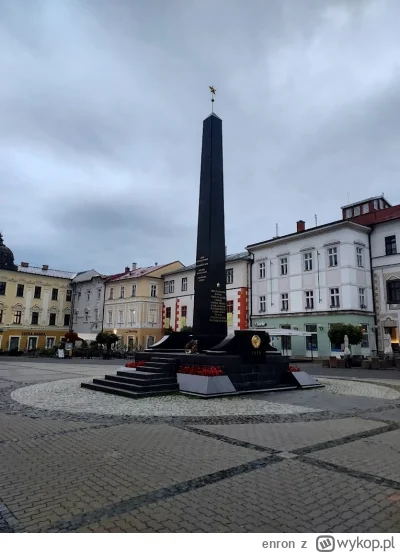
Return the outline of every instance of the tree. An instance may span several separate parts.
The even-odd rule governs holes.
[[[69,331],[65,333],[65,338],[67,342],[72,342],[74,345],[79,338],[78,334],[75,332]]]
[[[164,335],[168,335],[173,333],[173,330],[171,326],[167,328],[164,328]]]
[[[192,326],[188,326],[184,325],[180,330],[180,332],[187,332],[191,333],[193,332],[193,328]]]
[[[349,324],[339,323],[335,323],[330,326],[328,333],[328,336],[331,343],[336,345],[343,344],[345,335],[347,335],[349,340],[349,345],[356,345],[360,343],[363,339],[363,331],[361,326]]]
[[[116,334],[102,331],[96,336],[96,341],[98,344],[105,345],[108,353],[111,349],[111,346],[117,342],[118,342],[118,337]]]

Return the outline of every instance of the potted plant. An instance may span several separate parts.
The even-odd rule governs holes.
[[[213,395],[232,392],[231,393],[237,392],[234,387],[228,376],[224,374],[223,370],[218,366],[188,365],[182,365],[178,371],[177,375],[177,379],[180,391],[204,396]]]

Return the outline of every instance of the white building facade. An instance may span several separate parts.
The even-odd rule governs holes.
[[[184,327],[192,327],[193,323],[194,291],[195,264],[170,273],[164,274],[164,288],[162,322],[164,328],[171,328],[175,331],[179,331]],[[247,252],[238,254],[228,255],[226,259],[227,316],[228,334],[232,333],[236,330],[242,330],[248,328],[249,318],[248,299],[249,301],[250,270],[251,256]]]
[[[94,270],[90,270],[77,274],[71,283],[72,291],[72,306],[73,318],[71,322],[71,329],[78,334],[80,338],[89,341],[94,341],[98,333],[102,331],[103,325],[104,300],[105,296],[105,288],[104,277]]]
[[[370,334],[375,325],[372,288],[369,243],[370,228],[348,221],[341,221],[305,230],[304,221],[298,221],[296,233],[248,246],[247,250],[255,256],[252,271],[251,323],[253,328],[287,329],[310,332],[311,336],[281,337],[274,340],[274,346],[290,355],[298,357],[325,357],[341,354],[341,344],[331,344],[328,337],[329,325],[339,322],[363,325],[364,340],[360,348],[353,347],[353,353],[370,353]]]
[[[391,334],[393,352],[399,350],[400,302],[400,218],[383,222],[374,225],[371,235],[371,248],[373,277],[377,324],[378,350],[382,352],[384,348],[383,339],[384,333]]]

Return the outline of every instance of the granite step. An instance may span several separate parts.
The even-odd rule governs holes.
[[[161,391],[166,391],[171,392],[180,390],[177,383],[173,383],[155,384],[152,383],[144,387],[142,384],[132,383],[128,383],[120,382],[104,379],[105,380],[97,379],[93,379],[93,384],[108,387],[136,392],[146,392],[150,391],[154,392]]]
[[[134,376],[130,377],[123,376],[117,375],[118,376],[112,375],[106,375],[105,380],[125,383],[129,384],[130,383],[148,387],[149,386],[155,384],[176,384],[176,378],[165,376],[167,377],[155,378],[142,378]]]
[[[157,396],[162,395],[167,395],[171,393],[171,391],[155,391],[149,390],[143,391],[143,389],[140,391],[133,391],[105,385],[101,384],[89,383],[82,383],[81,387],[94,391],[98,391],[115,395],[132,398],[133,399],[139,399],[145,397]],[[173,390],[174,392],[177,390]]]

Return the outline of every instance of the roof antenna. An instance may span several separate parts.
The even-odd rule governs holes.
[[[315,225],[317,228],[318,224],[317,213],[316,215],[315,213]]]
[[[276,223],[276,237],[279,237],[278,227],[278,223]]]
[[[348,204],[350,203],[350,199],[349,192],[347,192],[347,196]]]

